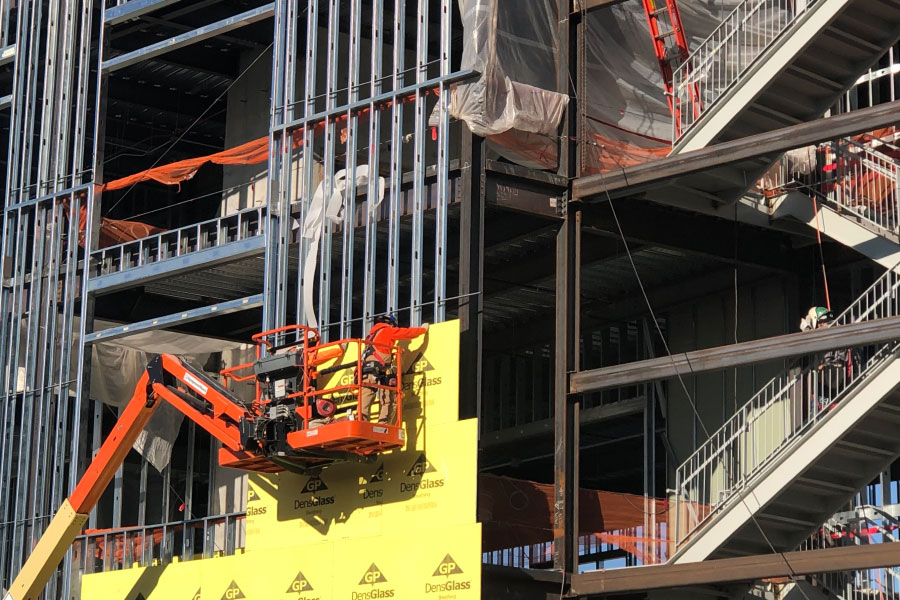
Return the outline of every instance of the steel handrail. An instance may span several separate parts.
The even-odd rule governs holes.
[[[857,219],[895,235],[900,234],[900,167],[894,159],[852,139],[843,139],[808,148],[810,164],[800,167],[793,164],[797,156],[790,154],[783,155],[773,168],[761,179],[759,187],[763,194],[771,199],[777,197],[794,188],[818,199],[833,204],[838,211],[850,213]]]
[[[91,253],[91,276],[96,277],[129,270],[151,263],[155,263],[193,253],[204,249],[223,246],[227,244],[263,235],[266,221],[265,206],[257,206],[238,211],[229,215],[208,220],[96,250]]]
[[[751,65],[803,14],[819,0],[745,0],[734,8],[711,34],[693,50],[685,60],[673,71],[673,103],[675,107],[673,118],[673,144],[677,143],[719,98],[738,81]]]
[[[681,465],[676,472],[676,547],[681,545],[725,506],[762,470],[804,434],[868,373],[890,358],[897,345],[894,341],[885,344],[873,346],[859,372],[850,374],[811,364],[803,368],[793,368],[770,380]],[[900,314],[900,276],[892,268],[874,282],[860,297],[836,318],[830,327]],[[688,509],[697,515],[687,523],[680,522]],[[776,431],[780,421],[782,432]]]

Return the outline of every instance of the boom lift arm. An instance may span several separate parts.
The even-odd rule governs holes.
[[[405,438],[402,422],[402,387],[399,376],[390,382],[362,383],[359,377],[320,391],[316,386],[317,366],[341,356],[349,343],[355,344],[356,360],[326,369],[333,373],[340,371],[362,372],[363,353],[368,341],[346,340],[318,345],[318,332],[305,326],[292,325],[252,336],[257,343],[257,361],[222,371],[223,376],[239,381],[256,380],[257,392],[254,402],[246,405],[212,378],[173,355],[161,354],[148,364],[122,414],[72,493],[63,503],[2,600],[33,600],[38,597],[146,424],[164,400],[222,442],[218,464],[237,469],[271,473],[289,469],[309,472],[340,460],[371,458],[376,453],[404,446]],[[397,398],[397,412],[393,423],[374,423],[359,412],[362,388],[381,389]],[[394,347],[380,349],[390,355],[398,372],[402,372],[401,349]],[[343,418],[334,416],[339,403],[352,406]],[[303,341],[278,345],[291,335]],[[240,376],[236,372],[251,368],[254,375]]]
[[[190,367],[174,356],[164,354],[153,359],[139,380],[132,397],[109,435],[70,496],[64,501],[8,591],[3,600],[32,600],[39,596],[46,583],[81,530],[91,511],[98,501],[139,435],[160,405],[160,400],[167,401],[222,442],[224,446],[236,452],[242,452],[239,427],[240,420],[249,417],[250,413],[229,393],[203,374]],[[166,381],[177,380],[205,398],[206,406],[181,389]]]

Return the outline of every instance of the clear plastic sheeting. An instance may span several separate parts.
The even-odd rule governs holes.
[[[640,2],[627,2],[607,8],[592,10],[585,15],[585,62],[584,77],[587,87],[579,96],[583,111],[584,148],[583,173],[593,173],[630,166],[664,154],[671,145],[673,126],[658,61],[654,51],[645,13]],[[680,2],[678,6],[690,50],[698,48],[707,37],[714,32],[736,7],[755,3],[733,0],[723,0],[714,2]],[[738,62],[742,56],[755,56],[759,51],[759,36],[747,35],[740,38],[742,47],[731,50],[733,59]],[[766,12],[767,19],[778,19],[777,11]],[[757,26],[764,29],[766,22],[760,21]]]
[[[450,105],[451,116],[465,121],[472,132],[485,137],[513,130],[555,137],[568,97],[556,92],[556,67],[559,44],[556,33],[557,19],[555,5],[548,0],[519,0],[513,9],[507,2],[500,11],[501,0],[459,0],[465,39],[461,68],[477,70],[481,75],[476,81],[455,86]]]

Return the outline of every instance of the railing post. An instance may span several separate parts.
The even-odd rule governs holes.
[[[680,467],[676,471],[676,480],[674,492],[675,502],[675,529],[672,538],[674,541],[674,545],[670,553],[670,557],[677,550],[681,540],[681,536],[682,488],[682,473]]]
[[[900,232],[900,177],[898,177],[898,169],[897,164],[891,162],[892,182],[892,209],[890,230],[896,234]]]

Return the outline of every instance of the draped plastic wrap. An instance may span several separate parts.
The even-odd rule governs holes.
[[[211,354],[219,352],[228,367],[251,360],[254,350],[245,344],[229,344],[219,340],[167,331],[152,331],[132,335],[115,341],[95,343],[92,358],[91,398],[113,406],[122,407],[132,398],[136,384],[153,355],[161,353],[177,354],[199,369],[208,363]],[[173,446],[183,420],[183,414],[166,403],[162,403],[134,444],[134,449],[144,456],[160,471],[169,463]],[[241,390],[233,390],[241,399],[248,400],[252,398],[253,390],[251,386]]]
[[[467,41],[462,67],[476,69],[484,73],[476,83],[458,86],[454,99],[458,117],[463,118],[476,133],[489,136],[491,148],[505,158],[532,168],[556,169],[558,159],[558,127],[566,101],[565,97],[547,90],[556,89],[556,56],[559,47],[556,31],[557,17],[549,2],[533,0],[516,4],[515,10],[496,10],[497,0],[460,0]],[[655,54],[646,15],[640,2],[626,2],[585,12],[581,74],[585,87],[579,90],[579,136],[583,153],[581,168],[583,174],[603,172],[661,158],[670,152],[673,127],[658,60]],[[678,6],[690,50],[699,46],[739,4],[740,0],[718,0],[710,2],[683,0]],[[753,59],[767,40],[768,21],[784,22],[785,16],[778,2],[746,24],[742,34],[728,41],[738,45],[716,59],[735,62],[733,72]],[[519,91],[522,85],[539,88],[533,97]],[[728,66],[716,65],[719,70],[729,70]]]
[[[556,92],[556,63],[558,47],[556,8],[550,0],[517,0],[513,10],[509,3],[501,0],[459,0],[465,39],[461,68],[476,70],[481,74],[476,80],[455,86],[451,102],[451,116],[464,120],[475,134],[486,137],[512,130],[537,134],[554,139],[568,98]]]
[[[666,154],[670,148],[673,128],[658,61],[654,52],[646,16],[640,2],[626,2],[608,8],[592,10],[585,15],[585,79],[589,88],[580,96],[586,133],[583,173],[595,173],[640,163]],[[717,0],[713,3],[683,0],[678,6],[690,50],[697,48],[741,2],[737,0]],[[746,63],[759,52],[761,36],[753,35],[753,27],[766,29],[765,20],[758,17],[740,39],[740,49],[730,49],[729,57]],[[768,7],[768,19],[781,19],[777,6]]]

